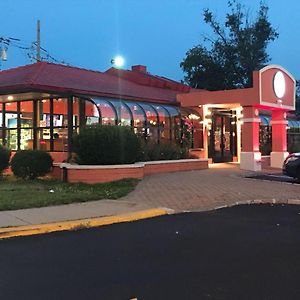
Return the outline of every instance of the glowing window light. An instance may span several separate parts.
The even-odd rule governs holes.
[[[286,89],[286,85],[284,75],[281,71],[278,71],[275,75],[273,81],[273,87],[275,95],[279,98],[282,98],[285,94]]]

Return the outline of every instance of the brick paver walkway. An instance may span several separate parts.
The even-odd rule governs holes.
[[[211,209],[222,206],[235,204],[237,202],[243,202],[259,200],[266,202],[286,202],[289,200],[300,200],[300,185],[279,182],[256,180],[243,177],[252,172],[243,171],[239,170],[239,165],[233,164],[214,164],[207,170],[180,172],[164,174],[160,174],[148,176],[141,181],[135,190],[126,197],[124,199],[138,203],[142,203],[154,207],[158,206],[171,208],[176,211],[195,211]]]

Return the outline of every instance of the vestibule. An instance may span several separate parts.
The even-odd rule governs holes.
[[[259,150],[259,126],[261,121],[260,114],[261,111],[268,111],[271,116],[272,138],[271,167],[281,168],[284,160],[288,154],[287,149],[287,112],[295,110],[295,80],[291,74],[282,67],[275,65],[270,65],[260,70],[253,72],[253,87],[242,89],[219,91],[200,91],[187,94],[177,95],[182,107],[193,107],[203,118],[203,138],[204,142],[203,153],[203,157],[210,157],[214,162],[227,161],[239,161],[242,169],[257,171],[261,169],[261,153]]]

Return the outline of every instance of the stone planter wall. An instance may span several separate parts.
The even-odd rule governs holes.
[[[126,178],[132,178],[141,179],[145,176],[151,174],[172,172],[181,171],[197,170],[208,169],[208,159],[183,159],[181,160],[162,161],[142,162],[125,165],[103,165],[99,166],[81,165],[73,165],[65,163],[55,164],[52,173],[52,177],[70,182],[78,182],[93,183],[108,182]]]

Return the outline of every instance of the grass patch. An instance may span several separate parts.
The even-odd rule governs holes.
[[[13,210],[27,208],[40,207],[90,201],[104,199],[117,199],[126,195],[134,189],[138,182],[136,179],[125,179],[108,183],[91,184],[79,183],[67,183],[50,179],[45,180],[39,179],[30,181],[26,181],[14,178],[13,176],[8,176],[0,181],[0,210]]]

